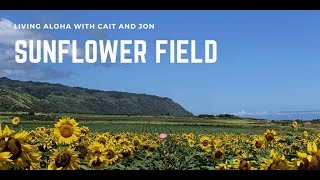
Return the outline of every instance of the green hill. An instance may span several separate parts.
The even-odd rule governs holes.
[[[180,105],[168,98],[165,98],[152,95],[129,93],[123,92],[94,90],[77,87],[70,87],[59,84],[53,84],[29,81],[26,82],[22,81],[12,80],[4,77],[0,79],[0,111],[30,111],[52,113],[88,113],[111,114],[145,115],[162,115],[185,116],[192,116],[192,113],[188,112]]]

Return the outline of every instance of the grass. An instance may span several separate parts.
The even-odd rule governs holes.
[[[213,119],[193,117],[178,117],[156,116],[136,116],[114,115],[84,114],[55,114],[58,119],[65,116],[74,118],[79,122],[80,126],[87,126],[94,132],[125,132],[148,133],[187,133],[191,132],[196,133],[230,133],[239,134],[243,133],[248,134],[253,134],[262,133],[268,129],[273,129],[282,134],[286,134],[292,130],[288,122],[269,122],[261,120],[243,119]],[[22,119],[21,122],[21,126],[26,130],[31,130],[37,127],[54,127],[55,121],[26,121]],[[2,120],[2,124],[11,126],[12,113],[0,113],[0,119]],[[309,127],[305,126],[300,127],[298,131],[307,131],[313,133],[320,133],[318,124]]]

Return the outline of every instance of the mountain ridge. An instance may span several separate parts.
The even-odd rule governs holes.
[[[80,87],[72,87],[61,84],[53,84],[46,82],[12,80],[6,77],[0,77],[0,110],[17,111],[29,111],[55,113],[59,112],[70,113],[85,113],[108,114],[147,115],[161,115],[184,116],[193,116],[193,114],[189,112],[180,105],[167,97],[162,97],[154,95],[142,94],[125,92],[97,90]]]

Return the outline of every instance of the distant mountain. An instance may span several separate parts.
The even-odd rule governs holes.
[[[13,80],[4,77],[0,79],[0,111],[25,111],[46,112],[59,113],[57,112],[76,113],[88,113],[111,114],[142,115],[161,115],[184,116],[192,116],[193,114],[184,109],[181,105],[175,103],[172,99],[164,97],[165,98],[152,95],[129,93],[125,92],[107,91],[94,90],[77,87],[70,87],[59,84],[54,84],[29,81],[28,82]]]

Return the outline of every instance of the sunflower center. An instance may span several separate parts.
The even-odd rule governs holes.
[[[60,129],[60,133],[64,138],[68,138],[72,136],[73,132],[73,128],[72,126],[68,124],[65,124],[61,126]]]
[[[312,156],[310,163],[306,158],[304,160],[303,158],[303,163],[297,168],[300,170],[320,170],[320,157],[318,156]]]
[[[241,161],[240,165],[239,166],[239,170],[250,170],[251,168],[251,163],[247,161]]]
[[[6,142],[4,138],[0,140],[0,152],[8,151],[13,155],[9,158],[12,160],[14,160],[21,156],[22,152],[21,145],[19,141],[15,139],[10,137],[8,141],[7,140]]]
[[[214,157],[217,159],[220,158],[223,154],[223,152],[219,150],[215,153]]]
[[[102,160],[101,162],[99,158],[95,161],[93,161],[91,165],[95,167],[101,166],[102,164]]]
[[[109,149],[107,153],[106,154],[106,155],[108,159],[112,159],[114,156],[114,152],[110,150]]]
[[[257,148],[261,148],[262,144],[260,141],[256,141],[255,144],[256,149]]]
[[[293,145],[292,148],[297,151],[300,149],[299,146]]]
[[[129,157],[131,153],[130,150],[123,150],[121,154],[124,158]]]
[[[58,168],[63,167],[63,168],[68,166],[70,164],[71,160],[71,156],[69,154],[63,153],[65,154],[60,154],[56,157],[55,162],[55,164]]]
[[[196,143],[193,141],[189,141],[190,146],[191,145],[194,145]]]
[[[134,146],[139,146],[139,144],[140,144],[138,140],[134,140]]]
[[[51,131],[50,130],[46,130],[45,132],[47,135],[51,135]]]
[[[309,169],[315,170],[319,170],[319,162],[318,158],[315,157],[317,156],[313,156],[310,163],[309,164]]]
[[[102,144],[106,144],[107,141],[105,140],[107,139],[101,138],[97,141]]]
[[[207,146],[209,144],[207,140],[204,140],[202,143],[203,146]]]
[[[284,154],[285,153],[289,153],[290,151],[290,149],[286,147],[286,148],[283,149]]]
[[[268,141],[272,141],[274,139],[274,135],[273,134],[269,132],[270,133],[267,133],[265,137]]]
[[[144,145],[143,148],[145,150],[146,150],[150,147],[148,145]]]

